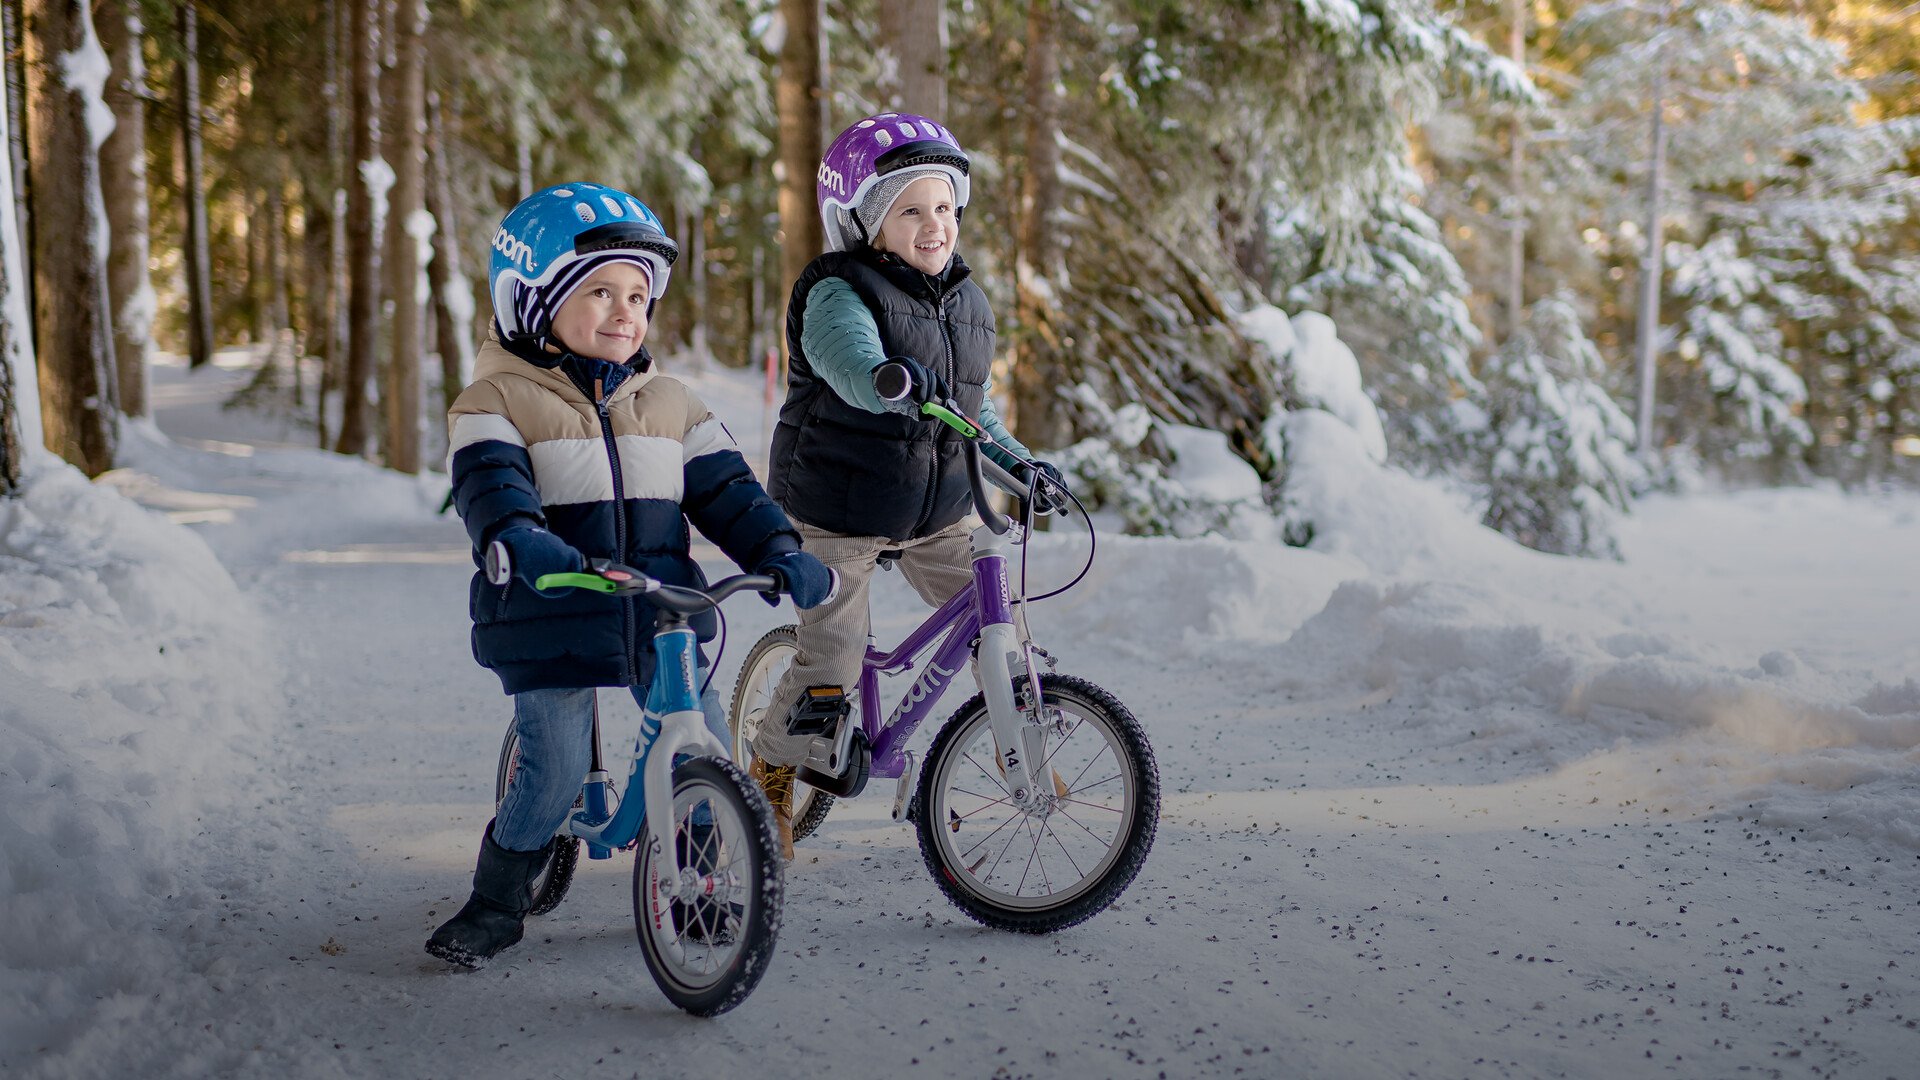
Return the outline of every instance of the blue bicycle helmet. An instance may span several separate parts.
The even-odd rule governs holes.
[[[632,195],[604,185],[582,182],[550,186],[524,199],[507,214],[495,234],[489,272],[489,290],[502,342],[543,342],[550,329],[553,312],[542,296],[547,287],[562,284],[567,271],[596,255],[615,251],[645,265],[650,281],[649,316],[666,287],[679,247],[665,232],[658,215]]]

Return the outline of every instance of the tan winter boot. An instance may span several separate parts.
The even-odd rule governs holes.
[[[764,758],[755,758],[749,773],[760,785],[772,807],[780,854],[784,861],[790,862],[794,860],[793,811],[793,788],[796,772],[795,766],[769,765]]]

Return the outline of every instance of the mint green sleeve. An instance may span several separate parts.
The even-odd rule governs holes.
[[[991,395],[992,384],[990,376],[984,389],[988,392],[983,398],[978,419],[990,439],[1001,445],[984,444],[983,448],[986,454],[1004,469],[1014,471],[1017,466],[1033,456],[1030,450],[1012,436],[999,416]]]
[[[872,386],[872,372],[887,359],[883,351],[876,319],[847,282],[839,278],[827,276],[813,286],[807,297],[800,345],[814,370],[845,402],[870,412],[883,413],[889,411]]]

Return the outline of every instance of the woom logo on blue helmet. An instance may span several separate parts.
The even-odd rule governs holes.
[[[498,229],[493,239],[493,247],[503,255],[507,260],[527,273],[531,274],[536,272],[536,261],[532,247],[510,233],[503,226]]]

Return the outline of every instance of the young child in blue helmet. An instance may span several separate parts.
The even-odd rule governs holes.
[[[817,198],[829,250],[811,262],[793,288],[786,321],[790,358],[789,390],[770,449],[769,490],[799,525],[804,548],[838,573],[843,586],[835,599],[800,614],[796,660],[773,693],[767,717],[783,718],[805,688],[823,685],[851,688],[858,675],[869,634],[868,585],[882,552],[898,552],[900,570],[925,602],[936,607],[971,581],[970,492],[959,434],[919,416],[917,403],[883,401],[873,388],[873,370],[891,359],[909,366],[918,398],[950,396],[992,436],[986,453],[1021,478],[1060,476],[1007,433],[988,394],[997,327],[987,298],[956,251],[960,220],[970,192],[968,158],[950,131],[923,115],[885,113],[858,121],[834,139],[817,173]],[[777,721],[758,725],[752,770],[772,802],[784,856],[792,859],[792,784],[808,743]],[[1038,499],[1050,506],[1044,483]]]
[[[789,520],[760,487],[725,428],[685,385],[657,372],[643,342],[678,251],[653,212],[633,196],[601,185],[575,182],[538,191],[507,214],[494,238],[490,277],[495,322],[475,361],[475,376],[449,411],[452,496],[473,543],[476,565],[494,543],[504,549],[512,576],[500,584],[477,571],[470,588],[473,654],[513,694],[519,764],[483,837],[469,900],[426,944],[431,954],[469,967],[520,940],[535,878],[546,868],[590,762],[595,687],[625,687],[643,704],[653,675],[652,608],[644,601],[579,590],[542,594],[532,586],[543,574],[584,570],[588,558],[613,559],[671,584],[705,584],[689,551],[689,521],[742,568],[776,577],[801,609],[820,603],[832,589],[831,573],[803,550]],[[703,702],[710,727],[725,744],[729,740],[712,688]],[[713,636],[712,614],[694,620],[702,640]]]

